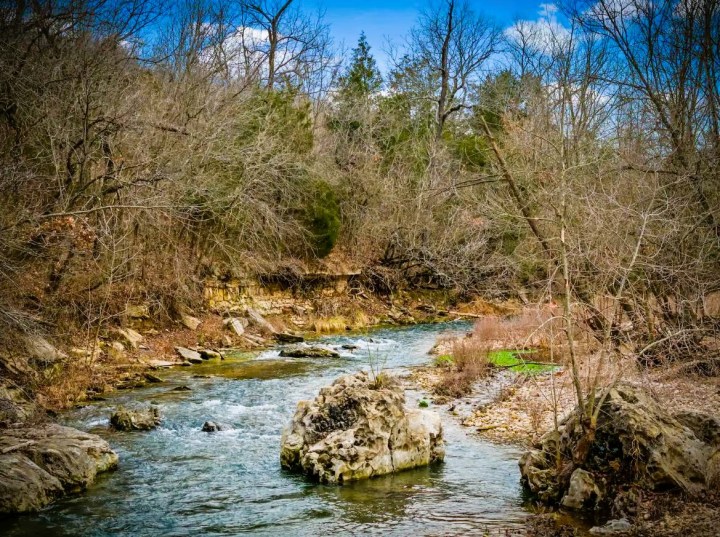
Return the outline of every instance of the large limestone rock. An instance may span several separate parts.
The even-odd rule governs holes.
[[[437,413],[420,409],[406,409],[403,389],[389,381],[379,385],[365,371],[339,378],[331,385],[322,389],[314,401],[301,401],[291,422],[284,430],[281,443],[281,463],[283,467],[302,472],[318,482],[338,484],[427,465],[444,459],[444,447],[442,426]]]
[[[622,384],[610,389],[599,414],[596,433],[586,450],[582,448],[583,435],[575,412],[561,424],[560,431],[548,433],[533,450],[526,452],[520,460],[522,482],[537,498],[548,503],[558,503],[573,509],[600,507],[600,489],[604,490],[607,501],[612,501],[612,493],[626,485],[636,485],[649,490],[677,490],[692,494],[701,493],[717,485],[717,454],[720,447],[720,419],[700,413],[690,412],[671,414],[639,387]]]
[[[119,459],[106,442],[96,435],[84,433],[75,429],[54,424],[33,428],[12,428],[3,430],[0,436],[0,513],[24,513],[38,510],[64,494],[83,490],[92,484],[99,473],[114,469]]]

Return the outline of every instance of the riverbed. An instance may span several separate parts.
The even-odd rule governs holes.
[[[517,463],[520,453],[515,447],[488,442],[468,432],[441,408],[448,446],[444,464],[338,487],[316,485],[279,468],[279,446],[281,433],[300,400],[313,398],[320,388],[340,375],[369,368],[396,370],[429,363],[428,351],[441,331],[467,329],[464,323],[445,325],[427,325],[324,338],[319,342],[332,346],[355,345],[357,349],[341,349],[341,358],[303,359],[279,358],[277,348],[254,357],[240,356],[163,373],[164,383],[130,391],[116,392],[106,399],[63,415],[63,423],[102,435],[120,455],[119,470],[101,477],[85,494],[66,497],[37,514],[3,521],[3,536],[136,536],[237,535],[244,534],[298,536],[350,535],[457,535],[491,533],[521,527],[528,514],[523,508]],[[120,404],[130,407],[156,404],[163,418],[162,426],[150,432],[121,433],[108,430],[109,414]],[[200,430],[204,422],[210,420],[222,424],[225,430],[209,434]],[[409,392],[408,402],[415,405],[422,394]],[[173,390],[184,385],[190,390]]]

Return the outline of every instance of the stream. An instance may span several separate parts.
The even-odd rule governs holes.
[[[491,533],[521,526],[528,513],[523,510],[517,463],[521,451],[514,447],[492,443],[471,435],[442,409],[448,451],[444,464],[341,486],[320,486],[280,469],[279,446],[282,429],[290,419],[298,401],[313,398],[319,390],[340,375],[379,366],[393,370],[429,362],[428,352],[440,332],[468,328],[464,323],[375,330],[368,333],[321,338],[320,343],[333,345],[358,344],[359,350],[343,350],[341,359],[280,359],[277,350],[268,351],[251,360],[236,358],[209,362],[190,368],[177,368],[161,374],[166,382],[139,389],[113,393],[106,399],[63,415],[63,423],[98,434],[107,439],[120,456],[119,470],[104,475],[84,494],[64,498],[37,514],[4,521],[3,536],[93,536],[116,535],[138,536],[235,535],[244,534],[298,536],[353,535],[455,535]],[[150,432],[120,433],[107,429],[110,411],[121,404],[131,407],[156,403],[164,420],[160,427]],[[231,427],[217,433],[203,433],[200,428],[207,419]],[[408,392],[408,405],[416,404],[421,394]],[[180,385],[189,387],[191,391],[171,391]]]

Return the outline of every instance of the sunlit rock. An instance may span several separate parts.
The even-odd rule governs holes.
[[[389,378],[382,376],[377,380],[364,371],[339,378],[331,385],[322,389],[314,401],[301,401],[291,422],[284,430],[281,443],[281,463],[283,467],[302,472],[312,479],[325,483],[341,483],[378,476],[442,461],[445,455],[442,426],[439,415],[432,411],[406,408],[403,390]]]

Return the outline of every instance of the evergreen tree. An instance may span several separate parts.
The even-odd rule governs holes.
[[[364,32],[362,32],[357,45],[352,52],[352,61],[345,73],[340,80],[341,97],[345,100],[366,99],[378,91],[382,85],[382,77],[376,65],[376,61],[370,52],[370,47],[368,43]]]

